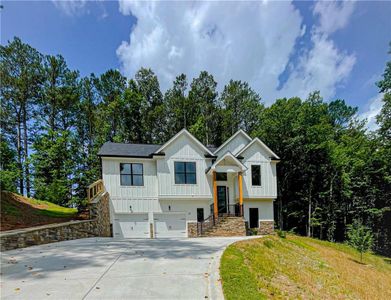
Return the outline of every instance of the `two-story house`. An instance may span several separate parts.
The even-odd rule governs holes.
[[[243,216],[250,228],[259,228],[263,233],[273,231],[273,202],[277,196],[276,164],[280,158],[258,138],[252,139],[241,129],[218,148],[209,148],[204,145],[185,129],[183,129],[163,145],[143,144],[125,144],[106,142],[98,152],[102,165],[102,177],[104,185],[110,196],[110,215],[114,237],[130,238],[169,237],[192,237],[198,224],[211,217],[227,214]]]

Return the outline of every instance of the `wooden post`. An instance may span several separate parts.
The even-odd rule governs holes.
[[[239,195],[239,202],[240,208],[239,206],[240,212],[241,217],[243,214],[243,195],[242,178],[242,174],[240,171],[238,174],[238,179]]]
[[[213,191],[214,207],[214,215],[216,219],[218,216],[218,211],[217,194],[217,188],[216,173],[217,172],[213,171]]]

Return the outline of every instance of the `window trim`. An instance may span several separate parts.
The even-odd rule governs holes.
[[[143,187],[144,185],[144,168],[143,163],[135,162],[130,163],[130,162],[128,163],[120,163],[120,186],[123,187]],[[124,173],[126,174],[121,173],[121,166],[124,165],[130,165],[130,173]],[[133,165],[141,165],[141,174],[134,174],[133,171]],[[134,180],[133,181],[134,176],[141,176],[142,181],[141,184],[142,185],[137,185],[133,184]],[[129,185],[125,184],[123,184],[122,179],[122,175],[130,176],[130,183]]]
[[[252,164],[251,167],[251,185],[254,187],[261,187],[262,185],[262,169],[260,164]],[[254,184],[253,181],[253,167],[259,167],[259,184]]]
[[[194,161],[174,161],[174,181],[175,185],[196,185],[197,183],[197,163]],[[184,165],[184,172],[177,172],[175,167],[176,163],[183,163]],[[194,174],[195,176],[195,182],[193,183],[188,183],[187,180],[187,174]],[[186,177],[183,178],[185,179],[183,183],[177,183],[176,176],[178,174],[182,174]],[[192,163],[190,164],[194,164],[195,170],[194,172],[187,172],[186,165]]]

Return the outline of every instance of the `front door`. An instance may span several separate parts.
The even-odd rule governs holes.
[[[224,186],[217,186],[217,192],[218,208],[218,212],[221,213],[227,213],[227,188]]]
[[[258,208],[249,208],[249,223],[250,228],[258,228],[259,219]]]

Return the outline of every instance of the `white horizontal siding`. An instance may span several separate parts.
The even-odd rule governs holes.
[[[186,214],[186,221],[197,221],[197,208],[204,208],[204,218],[209,217],[210,213],[210,204],[213,202],[212,199],[193,200],[189,199],[185,201],[179,201],[175,199],[171,200],[160,200],[159,203],[162,211],[170,213],[178,213],[182,212]]]
[[[116,213],[129,213],[134,212],[132,213],[149,212],[161,212],[161,209],[159,204],[158,199],[135,199],[115,198],[111,198],[113,212]]]
[[[159,159],[157,162],[158,184],[158,193],[159,197],[181,197],[188,198],[192,197],[199,198],[210,198],[212,195],[212,177],[205,174],[205,170],[211,165],[211,160],[204,157],[205,151],[195,144],[191,139],[184,135],[182,135],[174,143],[170,145],[164,150],[165,154],[164,159]],[[186,161],[195,162],[196,164],[197,184],[175,184],[174,163],[176,161]]]

